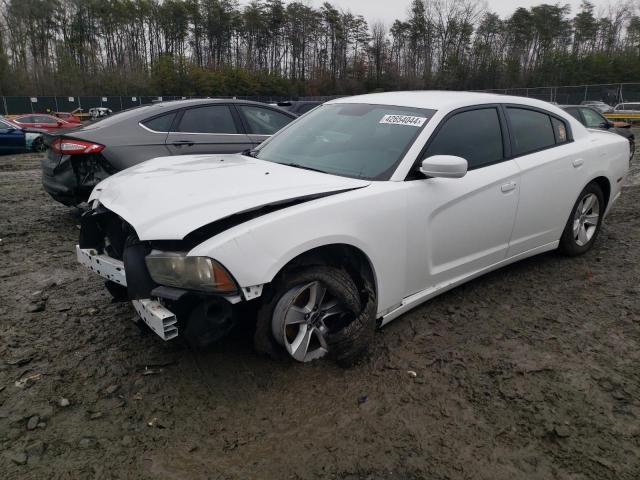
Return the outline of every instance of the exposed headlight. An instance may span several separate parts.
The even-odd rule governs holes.
[[[185,289],[223,293],[234,293],[237,289],[236,284],[225,268],[213,259],[206,257],[198,257],[167,253],[152,253],[146,257],[146,263],[151,277],[157,284]]]

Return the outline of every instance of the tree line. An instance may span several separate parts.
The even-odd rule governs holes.
[[[640,80],[640,19],[637,0],[621,1],[599,10],[586,0],[575,13],[568,6],[545,4],[526,9],[518,8],[505,20],[489,10],[482,0],[414,0],[407,12],[371,25],[358,12],[342,11],[328,2],[317,8],[301,2],[285,3],[281,0],[254,0],[241,6],[237,0],[0,0],[0,95],[332,95],[396,89],[444,88],[449,89],[482,89],[634,81]]]

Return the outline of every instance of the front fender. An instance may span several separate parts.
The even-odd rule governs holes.
[[[406,264],[406,233],[407,209],[403,182],[376,182],[368,187],[312,201],[267,214],[226,231],[196,246],[189,254],[207,256],[216,259],[228,269],[242,288],[268,284],[292,260],[310,250],[326,245],[343,244],[357,248],[368,258],[374,274],[377,287],[379,312],[399,303],[404,292]]]

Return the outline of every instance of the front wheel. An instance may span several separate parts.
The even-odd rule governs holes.
[[[575,204],[564,230],[559,247],[562,252],[569,256],[575,256],[583,254],[591,249],[600,231],[605,209],[604,196],[602,190],[598,184],[594,182],[586,186],[579,196]]]
[[[337,360],[340,364],[347,366],[354,363],[367,349],[375,331],[375,308],[368,308],[373,302],[373,295],[361,294],[352,278],[343,270],[328,266],[313,266],[290,272],[286,272],[274,283],[270,297],[262,306],[258,313],[254,343],[258,351],[274,356],[279,351],[285,351],[289,357],[299,362],[308,362],[330,356]]]
[[[44,153],[47,149],[47,147],[42,137],[37,137],[33,142],[32,146],[32,150],[35,152],[40,153]]]

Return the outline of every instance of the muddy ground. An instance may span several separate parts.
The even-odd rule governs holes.
[[[165,478],[172,479],[519,479],[638,479],[640,467],[640,186],[628,186],[590,254],[570,260],[553,252],[516,264],[470,283],[421,306],[379,332],[369,359],[347,371],[328,363],[297,365],[266,360],[252,353],[250,335],[240,333],[207,353],[196,353],[145,334],[133,324],[134,310],[127,304],[112,304],[101,280],[77,264],[73,252],[78,230],[75,212],[52,201],[41,189],[36,156],[0,157],[0,473],[3,479]]]

